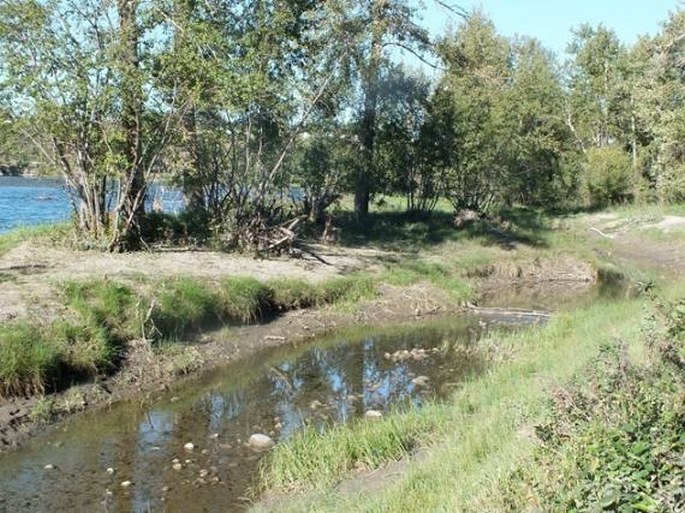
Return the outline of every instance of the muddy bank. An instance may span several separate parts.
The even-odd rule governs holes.
[[[211,370],[264,349],[291,343],[302,344],[331,330],[351,326],[420,321],[427,317],[450,316],[464,311],[464,307],[451,300],[444,292],[426,285],[417,285],[412,287],[402,288],[380,286],[380,298],[357,305],[353,311],[345,312],[334,308],[310,309],[291,311],[264,323],[226,329],[201,335],[181,346],[176,351],[162,352],[154,350],[141,341],[129,341],[125,359],[119,372],[112,376],[98,379],[43,398],[37,397],[0,399],[0,453],[20,448],[29,437],[43,431],[54,429],[66,418],[81,413],[107,407],[117,402],[135,397],[142,403],[152,402],[165,393],[172,384],[182,381],[187,376]]]

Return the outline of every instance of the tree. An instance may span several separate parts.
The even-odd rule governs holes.
[[[506,149],[509,138],[507,117],[502,92],[509,84],[511,73],[509,44],[507,40],[496,33],[493,23],[480,12],[475,12],[452,34],[440,44],[440,52],[448,68],[432,99],[431,114],[434,118],[430,130],[436,135],[434,155],[440,159],[444,170],[446,194],[456,210],[471,209],[478,211],[485,211],[501,197],[504,178],[507,172]]]
[[[574,153],[571,134],[564,121],[564,92],[553,54],[542,47],[538,41],[530,38],[517,38],[511,45],[511,56],[512,68],[509,85],[502,92],[504,102],[506,131],[508,135],[504,199],[509,204],[518,203],[528,205],[545,206],[556,205],[568,196],[578,180],[565,165],[565,159]]]
[[[80,214],[80,232],[91,243],[111,250],[134,249],[139,246],[144,215],[144,201],[148,179],[155,168],[170,133],[171,121],[168,104],[160,106],[154,91],[153,78],[143,63],[148,61],[153,45],[148,38],[155,28],[152,23],[143,28],[140,18],[144,16],[137,0],[120,0],[115,4],[98,0],[11,0],[0,6],[0,48],[3,100],[15,119],[30,119],[33,124],[24,126],[24,132],[55,167],[61,170],[74,197],[74,210]]]

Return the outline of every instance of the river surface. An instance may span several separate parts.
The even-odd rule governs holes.
[[[59,179],[14,177],[0,176],[0,233],[4,233],[18,227],[28,226],[65,221],[71,216],[72,208],[68,193],[64,186],[64,181]],[[183,207],[182,196],[178,190],[160,185],[152,185],[147,203],[149,209],[155,200],[159,199],[164,210],[168,212],[179,212]]]
[[[59,431],[38,436],[23,450],[0,456],[0,512],[83,512],[112,511],[225,512],[245,510],[262,454],[252,451],[245,443],[252,433],[266,433],[281,444],[306,424],[320,428],[364,416],[365,411],[420,406],[424,401],[442,398],[470,376],[482,372],[486,362],[475,343],[485,326],[475,318],[465,317],[431,324],[327,336],[303,347],[287,346],[263,352],[178,385],[168,396],[146,409],[134,402],[119,404],[109,410],[78,416],[68,421]],[[196,446],[191,453],[183,448],[188,442]],[[130,487],[121,487],[123,481],[131,481]]]

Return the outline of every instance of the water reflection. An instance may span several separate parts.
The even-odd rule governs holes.
[[[359,337],[353,340],[331,338],[306,349],[279,349],[221,369],[184,386],[183,390],[145,411],[131,404],[114,408],[111,412],[95,414],[76,419],[62,432],[36,439],[32,445],[21,452],[0,457],[0,511],[228,511],[244,509],[246,491],[254,478],[260,456],[244,445],[251,433],[265,433],[277,440],[285,440],[306,424],[322,427],[363,415],[367,409],[388,409],[391,405],[420,404],[429,397],[440,396],[447,387],[482,369],[484,362],[477,351],[463,351],[474,342],[479,330],[477,321],[459,320],[448,326],[421,326],[392,333]],[[419,347],[426,349],[425,355],[394,361],[391,353]],[[188,441],[196,446],[191,453],[183,448]],[[418,376],[425,376],[426,385],[415,383]],[[123,481],[131,481],[131,486],[121,487]],[[56,466],[48,471],[44,465]]]

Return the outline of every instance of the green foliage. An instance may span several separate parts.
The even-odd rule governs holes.
[[[27,395],[44,392],[59,363],[59,353],[55,345],[46,340],[38,327],[22,323],[0,325],[0,396]]]
[[[596,364],[574,380],[574,384],[555,394],[552,420],[538,427],[538,435],[544,442],[536,458],[536,466],[541,472],[531,469],[532,477],[524,473],[512,475],[514,490],[529,479],[546,511],[571,511],[658,512],[677,511],[682,504],[678,498],[685,469],[681,456],[685,447],[682,426],[685,419],[685,405],[679,397],[682,391],[672,373],[658,363],[650,367],[640,367],[630,362],[619,346],[605,346],[602,356]]]
[[[56,347],[60,355],[60,362],[70,373],[77,377],[82,376],[91,376],[106,370],[111,370],[114,361],[118,355],[117,350],[111,341],[110,334],[106,328],[95,326],[91,324],[77,325],[62,321],[56,321],[51,324],[48,334],[50,343]]]
[[[267,285],[272,291],[272,299],[274,304],[281,309],[286,310],[305,308],[316,305],[318,301],[318,293],[317,286],[300,279],[283,278],[268,282]]]
[[[363,274],[358,274],[350,276],[337,278],[326,281],[318,286],[317,303],[323,304],[355,303],[363,299],[367,299],[372,297],[377,294],[374,280],[371,276]]]
[[[630,160],[628,155],[618,147],[606,147],[604,148],[593,148],[588,151],[583,176],[589,203],[593,206],[603,206],[628,202],[633,198],[635,182]]]

